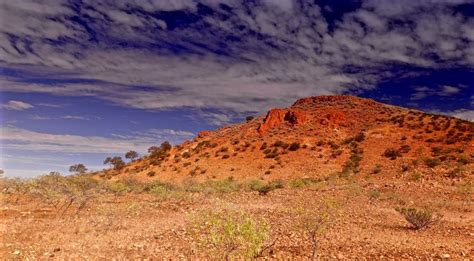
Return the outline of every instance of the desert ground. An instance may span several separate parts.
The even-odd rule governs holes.
[[[470,259],[474,257],[474,218],[472,204],[472,183],[464,179],[431,179],[429,175],[418,177],[407,173],[387,179],[375,175],[363,177],[331,177],[319,180],[301,178],[273,184],[270,188],[258,180],[237,182],[231,179],[198,183],[191,180],[178,186],[164,183],[144,184],[130,180],[126,182],[96,181],[89,177],[79,178],[47,177],[34,181],[2,180],[1,236],[0,256],[7,260],[60,259],[212,259],[428,259]],[[434,217],[426,227],[415,229],[395,208],[430,208]]]

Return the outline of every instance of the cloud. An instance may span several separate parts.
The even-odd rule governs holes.
[[[443,85],[441,91],[442,92],[438,94],[441,96],[450,96],[456,94],[458,94],[461,90],[461,88],[447,85]]]
[[[460,85],[461,86],[440,85],[442,86],[435,87],[419,86],[415,86],[413,89],[414,91],[411,96],[411,100],[420,100],[430,96],[435,96],[446,97],[455,95],[461,93],[462,89],[468,88],[468,86]]]
[[[0,90],[16,92],[39,92],[57,95],[94,97],[123,106],[144,109],[195,108],[216,110],[237,115],[252,112],[261,112],[273,106],[285,106],[300,96],[341,93],[374,88],[378,82],[397,75],[392,69],[402,66],[434,70],[446,68],[473,68],[474,62],[474,19],[457,10],[456,6],[467,1],[364,1],[361,8],[344,14],[331,25],[320,7],[312,1],[258,1],[246,6],[237,1],[113,1],[105,3],[86,1],[76,5],[57,0],[50,2],[22,1],[4,2],[0,16],[16,26],[5,26],[0,29],[0,65],[21,73],[6,74],[0,80]],[[226,121],[215,117],[208,117],[210,121]]]
[[[12,110],[21,111],[33,108],[34,106],[28,103],[21,101],[11,100],[1,106],[3,108],[8,110]]]
[[[88,118],[83,116],[71,115],[67,115],[60,117],[63,119],[78,120],[91,120]]]
[[[460,109],[461,110],[456,110],[451,112],[447,112],[444,114],[449,115],[458,118],[466,120],[473,122],[474,122],[474,110]]]
[[[45,107],[56,108],[62,108],[66,106],[64,104],[60,104],[44,103],[38,103],[34,105],[39,106]]]
[[[85,136],[61,134],[51,134],[32,131],[14,127],[0,127],[0,135],[0,149],[11,150],[44,151],[70,153],[122,153],[132,149],[144,153],[149,146],[161,143],[166,138],[171,138],[175,140],[181,139],[184,137],[192,137],[193,134],[188,132],[164,129],[166,130],[153,129],[141,135],[129,136],[120,136],[115,138],[111,138],[96,136]]]

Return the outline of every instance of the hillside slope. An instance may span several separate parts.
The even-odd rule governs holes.
[[[203,131],[193,140],[171,148],[158,149],[153,153],[126,165],[124,169],[116,170],[112,169],[98,173],[99,177],[110,179],[127,178],[131,177],[143,180],[167,180],[180,181],[190,178],[201,180],[229,178],[242,179],[254,179],[258,178],[268,180],[281,179],[285,180],[302,177],[356,176],[361,177],[368,175],[384,176],[419,175],[428,173],[430,178],[473,176],[474,147],[473,143],[474,123],[446,116],[428,114],[420,111],[407,109],[351,96],[320,96],[299,99],[290,108],[270,110],[265,116],[261,116],[244,123],[227,126],[214,131]]]

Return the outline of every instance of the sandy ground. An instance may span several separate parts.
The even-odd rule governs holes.
[[[358,258],[377,259],[433,258],[468,259],[474,258],[474,219],[472,204],[472,185],[461,180],[407,182],[399,179],[383,180],[367,179],[343,180],[321,183],[307,187],[278,189],[264,195],[249,191],[225,193],[191,193],[165,199],[148,194],[96,195],[78,212],[78,205],[74,203],[63,213],[64,201],[55,206],[24,195],[2,195],[3,205],[0,212],[0,228],[2,237],[0,248],[1,259],[108,259],[113,258],[124,259],[153,258],[190,259],[194,258],[219,259],[197,243],[192,224],[193,217],[200,213],[223,205],[246,211],[256,218],[267,221],[270,226],[267,248],[259,258],[268,259],[281,259],[285,258],[310,259],[312,246],[308,239],[295,225],[298,219],[293,210],[298,206],[315,203],[322,198],[330,198],[337,203],[338,214],[325,234],[319,236],[318,258],[354,259]],[[394,208],[400,206],[427,206],[443,215],[442,219],[427,229],[414,230]]]

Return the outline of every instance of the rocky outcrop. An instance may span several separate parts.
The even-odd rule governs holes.
[[[258,132],[261,134],[266,133],[270,129],[277,127],[283,124],[288,124],[292,126],[300,125],[304,123],[306,119],[305,113],[299,110],[295,109],[271,109],[267,114],[262,124],[258,128]]]
[[[347,119],[345,113],[341,112],[334,112],[327,114],[322,120],[321,118],[320,123],[321,125],[330,126],[346,126],[347,124]]]
[[[212,132],[210,131],[200,131],[197,135],[198,138],[203,138],[210,135]]]

